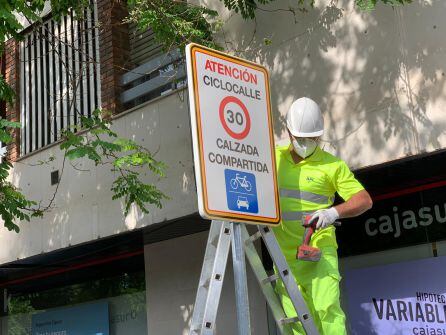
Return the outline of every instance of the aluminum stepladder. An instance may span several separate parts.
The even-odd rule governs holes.
[[[284,335],[292,335],[289,324],[300,321],[307,335],[319,335],[305,302],[300,292],[271,228],[259,225],[256,233],[250,236],[244,223],[218,221],[212,220],[202,270],[192,317],[189,335],[215,335],[215,326],[219,302],[230,248],[232,243],[232,252],[236,299],[238,335],[251,335],[250,319],[245,258],[245,254],[260,285],[262,291],[271,310],[279,330]],[[272,283],[277,280],[282,280],[297,313],[297,318],[287,318]],[[255,240],[262,238],[277,269],[277,273],[269,277],[264,268],[260,257],[254,245]]]

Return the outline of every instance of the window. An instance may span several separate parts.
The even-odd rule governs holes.
[[[137,67],[147,62],[152,59],[157,57],[163,54],[162,47],[156,40],[154,32],[150,29],[142,30],[138,29],[135,23],[129,23],[130,47],[130,63],[134,66],[132,67]]]
[[[60,22],[48,19],[25,35],[20,44],[20,73],[21,121],[22,125],[21,134],[21,154],[25,155],[59,140],[61,135],[61,130],[79,123],[79,115],[89,116],[94,109],[100,107],[99,60],[98,37],[96,6],[93,2],[90,7],[85,10],[82,18],[76,19],[74,13],[61,18]]]
[[[130,24],[129,28],[130,36],[130,70],[122,76],[121,83],[123,90],[121,97],[121,101],[125,108],[131,108],[160,96],[167,94],[186,85],[186,76],[184,59],[178,49],[174,49],[169,52],[165,53],[162,47],[157,41],[154,33],[152,29],[140,30],[134,24]]]

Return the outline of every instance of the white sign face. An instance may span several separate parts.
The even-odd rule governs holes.
[[[446,335],[446,287],[445,283],[446,271],[446,257],[436,257],[421,260],[348,271],[345,275],[345,284],[348,301],[348,319],[350,326],[350,335],[373,335],[377,334],[394,335]]]
[[[206,218],[233,220],[274,225],[280,222],[278,195],[276,181],[276,173],[268,78],[268,73],[262,66],[190,43],[186,48],[187,65],[195,164],[200,214]]]

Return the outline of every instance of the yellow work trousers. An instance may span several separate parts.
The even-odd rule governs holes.
[[[306,302],[315,323],[321,335],[346,335],[345,320],[345,315],[340,306],[340,294],[339,287],[340,277],[338,269],[338,262],[336,248],[332,247],[327,247],[322,249],[322,256],[320,262],[309,262],[298,260],[289,260],[288,262],[301,292]],[[279,295],[283,306],[288,317],[295,317],[297,314],[282,282],[278,281],[276,286],[276,290]],[[304,330],[300,323],[291,325],[293,335],[306,335]]]

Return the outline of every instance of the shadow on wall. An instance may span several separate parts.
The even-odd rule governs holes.
[[[441,104],[446,97],[444,59],[446,45],[443,38],[446,28],[439,26],[446,11],[445,2],[440,0],[422,1],[397,8],[381,5],[373,12],[361,12],[353,5],[353,1],[332,1],[303,13],[294,8],[295,4],[279,0],[258,10],[256,21],[243,22],[237,14],[227,19],[223,38],[227,49],[240,56],[255,60],[267,66],[271,72],[271,87],[276,137],[285,138],[285,115],[292,101],[301,96],[310,96],[320,104],[325,116],[327,132],[324,139],[327,143],[325,147],[344,158],[356,167],[374,162],[358,155],[366,146],[371,149],[369,153],[387,151],[386,160],[442,147],[440,136],[444,134],[445,118],[441,116]]]

